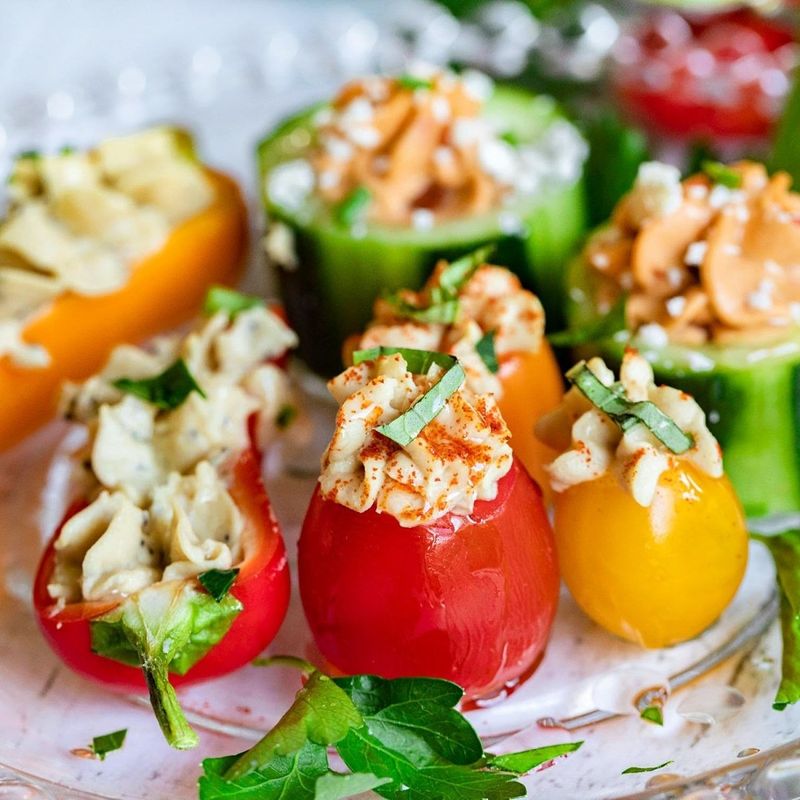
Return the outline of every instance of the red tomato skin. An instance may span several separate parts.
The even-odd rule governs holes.
[[[278,632],[288,608],[290,589],[289,569],[284,543],[261,479],[259,461],[253,449],[242,454],[234,469],[234,482],[230,491],[245,519],[256,527],[259,547],[243,565],[230,592],[242,602],[243,609],[220,642],[216,645],[184,675],[170,674],[174,687],[185,686],[224,675],[247,664],[267,647]],[[140,668],[125,665],[91,652],[91,620],[115,608],[117,602],[68,604],[60,613],[53,613],[53,601],[47,590],[55,559],[54,544],[60,529],[51,540],[41,560],[35,580],[33,596],[38,624],[50,646],[63,662],[80,675],[110,688],[122,691],[147,692]],[[65,520],[80,509],[81,503],[70,508]]]
[[[501,482],[495,501],[478,501],[471,518],[448,516],[429,525],[404,529],[392,516],[369,510],[361,514],[324,498],[317,487],[305,519],[299,543],[299,581],[302,600],[314,638],[323,656],[343,674],[372,673],[388,678],[423,675],[450,679],[465,688],[468,698],[488,697],[511,685],[539,662],[546,645],[557,606],[559,579],[553,534],[538,487],[517,460]]]

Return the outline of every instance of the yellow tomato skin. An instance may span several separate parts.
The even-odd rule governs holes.
[[[733,597],[743,577],[748,558],[748,538],[742,508],[727,477],[713,478],[688,463],[678,461],[661,476],[651,507],[640,506],[611,472],[555,495],[555,532],[562,575],[578,605],[597,623],[618,636],[656,649],[693,638],[716,620]]]

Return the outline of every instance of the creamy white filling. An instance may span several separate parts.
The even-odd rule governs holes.
[[[87,424],[90,436],[85,452],[93,481],[94,501],[65,525],[56,543],[57,562],[50,593],[56,600],[101,599],[133,593],[157,581],[184,578],[212,568],[227,569],[242,560],[244,522],[227,489],[224,475],[236,454],[250,447],[249,416],[259,412],[258,443],[262,447],[277,434],[280,412],[294,400],[286,372],[264,361],[281,355],[296,344],[295,334],[267,307],[258,306],[239,313],[232,321],[221,311],[181,341],[177,336],[156,340],[149,351],[128,345],[115,348],[103,372],[80,385],[67,385],[61,402],[69,417]],[[193,392],[174,410],[160,410],[134,395],[121,393],[112,383],[119,377],[138,379],[155,376],[181,357],[206,396]]]
[[[645,358],[629,350],[625,355],[620,373],[620,383],[631,401],[651,401],[677,424],[679,428],[694,438],[693,447],[679,456],[669,450],[642,424],[634,426],[624,433],[615,422],[588,401],[578,388],[572,387],[566,394],[560,407],[542,418],[536,426],[537,435],[546,443],[562,453],[546,468],[554,491],[562,492],[575,485],[595,479],[611,470],[640,505],[647,507],[652,503],[660,477],[674,464],[681,460],[691,463],[713,478],[723,475],[722,455],[718,443],[707,427],[704,412],[691,396],[672,387],[655,385],[652,367]],[[603,384],[610,386],[615,382],[615,375],[600,358],[592,358],[587,365]]]
[[[176,133],[164,127],[105,141],[90,153],[71,153],[21,158],[10,177],[11,210],[0,226],[0,324],[16,326],[16,336],[5,335],[0,342],[0,356],[6,355],[23,367],[45,366],[50,359],[31,355],[30,350],[17,345],[27,324],[62,292],[69,291],[84,295],[103,295],[114,291],[127,284],[132,266],[146,256],[161,249],[174,226],[207,207],[213,200],[214,190],[200,165],[188,159],[181,151]],[[11,272],[31,275],[27,284]]]
[[[442,370],[435,366],[427,376],[414,376],[406,370],[406,363],[399,354],[351,367],[328,384],[331,393],[340,405],[333,436],[323,456],[320,488],[325,497],[359,512],[374,507],[377,512],[390,514],[405,528],[431,522],[447,514],[469,515],[477,500],[490,500],[496,498],[498,482],[511,468],[513,457],[508,441],[509,433],[491,395],[475,396],[464,388],[453,394],[437,417],[408,445],[400,446],[378,433],[375,428],[396,419],[440,379]]]

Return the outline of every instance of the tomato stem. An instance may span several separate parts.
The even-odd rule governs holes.
[[[145,660],[142,667],[148,688],[152,708],[161,729],[168,743],[173,747],[180,750],[190,749],[198,745],[199,739],[196,733],[189,724],[180,705],[174,688],[169,680],[167,664],[157,660]]]

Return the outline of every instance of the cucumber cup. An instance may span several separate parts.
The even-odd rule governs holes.
[[[443,221],[423,229],[409,225],[391,225],[368,221],[354,225],[344,222],[331,204],[324,202],[312,188],[298,203],[271,189],[270,179],[276,169],[304,162],[317,143],[319,114],[329,107],[314,106],[284,122],[260,143],[258,152],[261,192],[268,223],[267,250],[270,260],[277,265],[282,294],[290,322],[300,336],[299,354],[312,370],[328,376],[341,369],[341,345],[346,337],[363,329],[371,314],[373,301],[383,292],[422,285],[438,258],[452,259],[486,244],[495,244],[493,262],[509,266],[541,297],[548,314],[561,314],[564,266],[585,231],[584,192],[580,175],[583,152],[576,153],[573,165],[563,164],[563,180],[548,176],[533,194],[514,196],[490,212]],[[481,114],[516,147],[541,146],[541,160],[553,170],[564,153],[559,144],[559,135],[571,137],[570,147],[582,147],[573,128],[563,119],[550,98],[534,96],[516,88],[495,87]],[[299,175],[302,183],[309,175]]]
[[[800,510],[800,329],[778,341],[750,346],[710,344],[692,346],[675,344],[655,346],[645,338],[623,330],[578,348],[580,356],[601,355],[614,370],[619,368],[626,345],[637,348],[653,366],[657,382],[677,387],[694,396],[706,413],[709,428],[722,447],[726,472],[733,483],[749,519]],[[583,256],[573,259],[567,271],[566,314],[570,330],[585,329],[600,322],[601,316],[594,301],[597,288],[595,274]]]

